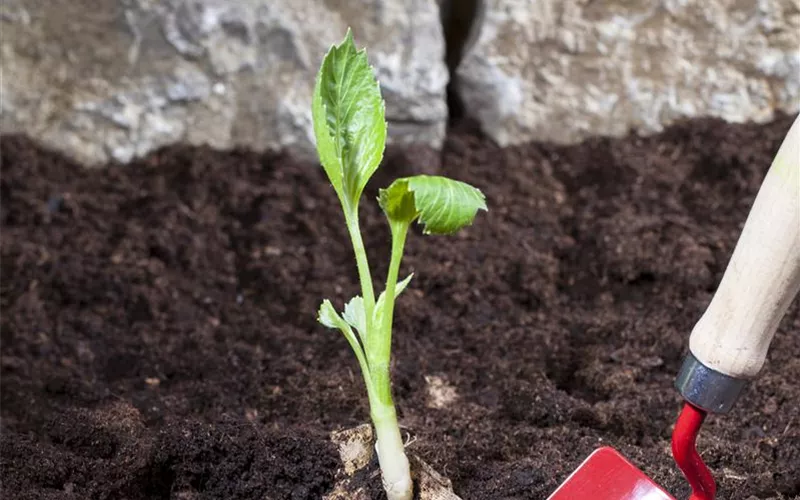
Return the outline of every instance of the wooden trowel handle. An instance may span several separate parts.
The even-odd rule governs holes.
[[[774,334],[788,307],[800,288],[800,116],[798,116],[783,142],[761,186],[720,284],[707,310],[693,329],[690,339],[690,348],[695,357],[706,366],[731,377],[749,379],[755,377],[761,369]]]
[[[676,381],[676,386],[687,401],[706,411],[721,413],[729,411],[747,381],[757,376],[763,365],[775,331],[800,287],[800,116],[798,116],[786,136],[761,186],[719,286],[709,306],[690,334],[690,351]]]

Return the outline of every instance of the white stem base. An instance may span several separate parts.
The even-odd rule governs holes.
[[[376,448],[382,475],[383,484],[388,500],[413,500],[413,484],[410,473],[410,466],[404,450],[404,445],[395,416],[393,415],[375,422],[377,439]]]

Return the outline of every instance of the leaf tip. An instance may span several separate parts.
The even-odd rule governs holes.
[[[338,315],[329,299],[324,299],[320,305],[317,315],[317,321],[323,325],[329,328],[336,328],[336,318]]]
[[[337,48],[342,49],[346,49],[347,52],[351,52],[359,55],[365,52],[366,48],[359,50],[355,42],[354,36],[352,28],[348,25],[344,38]]]

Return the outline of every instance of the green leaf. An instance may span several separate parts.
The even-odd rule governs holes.
[[[318,153],[322,164],[339,197],[355,205],[368,181],[382,160],[386,137],[385,108],[378,83],[369,64],[365,50],[357,50],[350,28],[341,44],[333,46],[326,55],[317,76],[312,103],[312,114]]]
[[[364,349],[348,323],[338,314],[330,301],[326,298],[320,306],[318,314],[318,321],[326,327],[340,330],[350,345],[356,356],[360,365],[365,378],[369,385],[369,374],[368,363],[364,353]]]
[[[343,317],[345,321],[357,331],[362,343],[366,345],[367,328],[366,321],[366,316],[363,298],[360,296],[355,296],[345,306]]]
[[[339,329],[343,320],[336,311],[329,299],[325,299],[320,306],[318,314],[318,321],[326,327],[334,329]]]
[[[379,325],[382,320],[384,304],[385,304],[385,291],[380,294],[373,312],[373,324]],[[395,288],[395,300],[402,293],[410,282],[413,277],[413,273],[406,278],[402,281],[398,282]]]
[[[408,223],[412,222],[418,215],[414,194],[409,189],[407,179],[398,179],[391,184],[388,188],[379,190],[379,195],[378,200],[380,206],[390,220]]]
[[[425,234],[451,234],[472,223],[478,210],[487,210],[484,196],[479,189],[462,182],[439,176],[420,175],[396,180],[388,188],[380,190],[379,204],[390,220],[409,223],[418,217]]]

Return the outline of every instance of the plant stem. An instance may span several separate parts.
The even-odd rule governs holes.
[[[355,255],[366,315],[366,328],[367,332],[372,332],[372,316],[375,305],[375,298],[373,288],[372,279],[367,256],[360,229],[358,214],[358,207],[357,203],[354,207],[344,206],[344,210],[346,223],[353,247]]]
[[[389,368],[391,352],[393,314],[395,302],[396,286],[409,224],[400,222],[390,222],[392,238],[391,255],[384,294],[383,316],[377,320],[379,324],[374,327],[379,333],[375,338],[375,342],[369,346],[370,361],[374,360],[375,366],[371,368],[378,395],[385,404],[393,405],[391,394],[391,385],[389,379]]]
[[[391,258],[387,276],[382,315],[373,327],[378,335],[370,335],[371,341],[367,353],[369,359],[371,380],[373,388],[370,404],[372,420],[375,427],[377,441],[376,445],[384,486],[388,500],[411,500],[413,492],[413,485],[410,474],[410,467],[404,448],[391,391],[390,374],[389,370],[392,334],[392,323],[398,275],[409,223],[390,223],[392,236]]]

